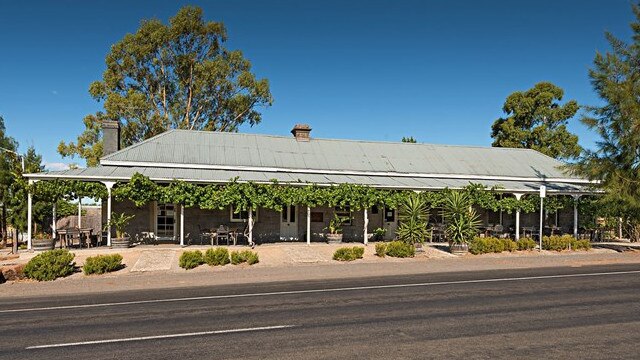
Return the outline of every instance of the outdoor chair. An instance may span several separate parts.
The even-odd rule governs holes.
[[[224,225],[220,225],[217,230],[216,233],[216,245],[219,245],[220,240],[228,242],[227,243],[228,246],[229,244],[229,230]]]

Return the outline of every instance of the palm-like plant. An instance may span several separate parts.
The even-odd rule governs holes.
[[[423,243],[428,234],[427,231],[427,218],[426,214],[428,209],[425,201],[418,193],[411,193],[399,207],[399,216],[400,224],[397,229],[396,234],[400,240],[410,244],[419,243]]]
[[[124,213],[119,214],[112,211],[112,215],[110,221],[104,226],[104,230],[109,231],[112,225],[116,231],[116,238],[123,238],[126,236],[125,229],[129,223],[131,219],[135,218],[135,215],[127,215]]]
[[[445,232],[451,244],[468,244],[478,232],[478,228],[480,225],[479,216],[473,208],[471,199],[466,192],[458,191],[447,191],[444,197],[442,207],[442,214],[446,223]]]

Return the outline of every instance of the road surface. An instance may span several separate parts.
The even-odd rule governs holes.
[[[405,359],[450,358],[466,359],[523,358],[548,359],[640,359],[640,265],[615,265],[594,267],[532,269],[419,275],[302,282],[172,289],[44,298],[0,299],[0,359],[228,359],[321,359],[354,358]]]

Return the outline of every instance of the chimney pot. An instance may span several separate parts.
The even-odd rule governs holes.
[[[308,124],[296,124],[291,131],[297,141],[302,141],[306,142],[310,141],[310,134],[311,130],[312,130]]]
[[[103,140],[103,151],[102,156],[106,156],[120,150],[120,125],[118,121],[110,120],[105,120],[102,122]]]

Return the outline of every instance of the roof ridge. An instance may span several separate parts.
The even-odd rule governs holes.
[[[334,141],[345,142],[362,143],[385,144],[392,144],[396,145],[400,144],[410,146],[424,145],[442,147],[465,148],[469,148],[490,149],[498,151],[514,150],[523,151],[531,151],[543,154],[537,150],[526,148],[504,147],[498,147],[478,145],[448,144],[429,143],[425,142],[413,143],[409,143],[398,141],[370,140],[349,139],[329,138],[321,138],[311,137],[311,141]],[[194,133],[210,135],[221,135],[246,136],[265,137],[283,139],[295,141],[295,138],[291,136],[270,134],[247,133],[235,132],[206,131],[202,130],[176,129],[172,129],[168,131]],[[556,160],[558,159],[550,158]]]

